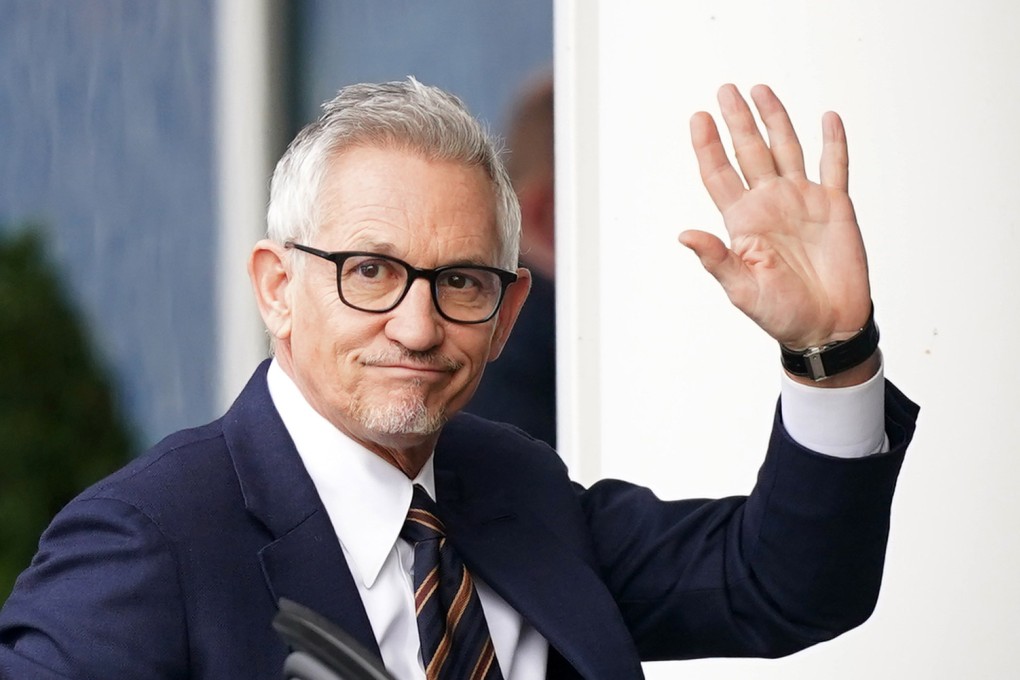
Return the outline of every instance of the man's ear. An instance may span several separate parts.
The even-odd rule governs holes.
[[[517,268],[518,280],[509,286],[497,316],[496,324],[489,354],[488,361],[492,361],[498,358],[510,335],[512,329],[530,291],[531,283],[531,272],[525,268]]]
[[[289,337],[291,329],[291,303],[288,293],[292,275],[287,262],[286,253],[282,246],[272,241],[264,239],[255,244],[248,263],[248,272],[261,316],[270,334],[279,341]]]

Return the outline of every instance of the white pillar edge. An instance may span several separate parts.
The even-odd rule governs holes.
[[[272,37],[274,0],[216,0],[214,11],[215,74],[214,85],[215,127],[215,156],[217,183],[217,248],[216,265],[218,344],[216,406],[222,409],[228,407],[245,383],[254,367],[266,354],[265,334],[252,294],[247,273],[247,260],[255,241],[264,234],[274,126]]]
[[[556,0],[554,7],[556,206],[556,268],[558,448],[574,479],[585,484],[598,480],[601,470],[601,409],[599,319],[599,210],[598,3],[591,0]]]

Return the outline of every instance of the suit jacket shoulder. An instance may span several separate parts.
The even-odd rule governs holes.
[[[39,551],[0,613],[0,655],[7,663],[34,664],[66,677],[123,677],[128,678],[223,677],[278,678],[286,648],[271,628],[277,596],[265,572],[263,553],[303,519],[320,537],[324,530],[313,521],[318,506],[307,497],[311,484],[294,449],[276,445],[289,440],[266,392],[263,366],[226,416],[206,426],[173,434],[121,470],[82,493],[58,514],[41,539]],[[255,511],[261,489],[295,480],[279,510],[267,516]],[[237,469],[272,469],[276,476],[242,480]],[[250,439],[270,443],[248,450],[238,439],[237,429],[249,430]]]

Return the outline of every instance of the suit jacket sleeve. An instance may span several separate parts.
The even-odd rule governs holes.
[[[77,499],[61,512],[42,538],[39,551],[4,608],[0,636],[4,665],[20,669],[45,662],[48,668],[33,668],[32,674],[21,677],[48,677],[45,673],[76,678],[93,676],[88,669],[101,669],[103,677],[144,678],[184,677],[188,665],[182,596],[174,557],[157,527],[144,514],[123,501],[94,497]]]
[[[905,448],[912,435],[918,408],[889,384],[886,396],[886,426],[892,448],[888,453],[852,460],[833,458],[805,450],[788,437],[778,412],[766,459],[751,496],[714,500],[658,501],[649,490],[617,481],[602,481],[580,494],[602,577],[618,604],[643,660],[730,656],[780,657],[837,635],[864,622],[874,608],[881,582],[892,497]]]

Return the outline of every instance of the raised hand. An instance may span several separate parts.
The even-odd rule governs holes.
[[[703,182],[722,215],[730,242],[729,248],[713,234],[692,230],[681,233],[680,241],[695,252],[706,269],[719,281],[732,303],[780,343],[798,349],[848,338],[866,323],[871,305],[866,253],[848,192],[848,157],[845,133],[840,117],[831,111],[822,117],[823,145],[819,184],[806,177],[802,148],[784,106],[769,88],[758,84],[750,93],[767,131],[768,142],[762,137],[749,106],[733,85],[724,85],[717,94],[723,117],[731,136],[740,173],[730,163],[711,114],[700,112],[691,118],[691,135]]]

